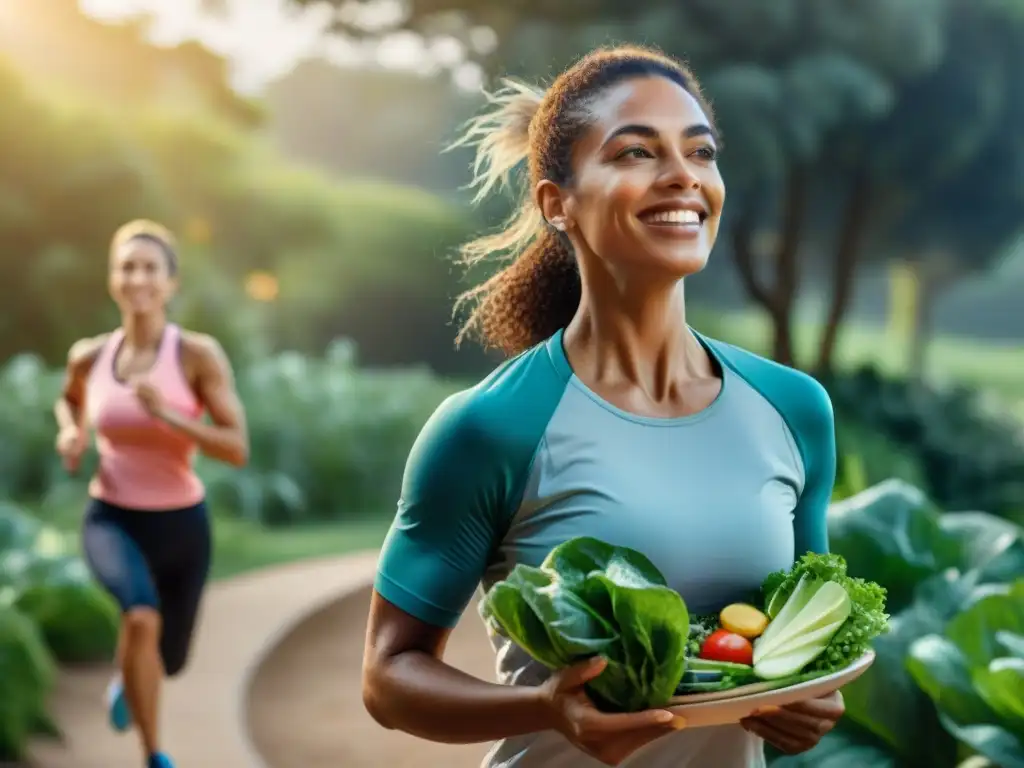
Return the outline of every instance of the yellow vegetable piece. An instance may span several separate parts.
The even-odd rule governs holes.
[[[728,606],[722,610],[719,617],[722,628],[748,639],[754,639],[760,636],[765,630],[769,621],[765,614],[753,606],[746,604],[737,603]]]

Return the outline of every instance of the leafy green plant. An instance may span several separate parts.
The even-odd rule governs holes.
[[[772,768],[863,765],[897,768],[954,768],[974,750],[958,733],[946,727],[932,699],[910,672],[912,651],[920,638],[944,634],[953,618],[993,590],[998,591],[1024,573],[1024,531],[1013,523],[987,513],[941,513],[920,490],[900,481],[888,481],[833,506],[828,517],[832,551],[845,556],[851,575],[877,581],[890,592],[890,631],[873,642],[877,660],[867,672],[843,690],[847,711],[842,723],[813,750],[801,756],[773,755]]]
[[[29,737],[42,733],[51,733],[55,730],[46,712],[46,699],[55,680],[55,666],[37,627],[31,619],[10,606],[0,603],[0,761],[21,761],[25,756],[25,751]]]
[[[551,668],[562,668],[599,654],[608,660],[606,669],[588,684],[588,691],[602,708],[629,711],[664,705],[670,700],[685,670],[685,651],[689,630],[689,613],[680,595],[666,586],[662,574],[640,553],[582,536],[553,549],[539,568],[518,564],[506,579],[491,586],[480,606],[481,615],[493,630],[508,637],[537,660]]]
[[[1024,578],[1012,584],[984,591],[983,596],[950,621],[942,634],[933,634],[917,639],[909,649],[908,667],[913,678],[935,704],[944,727],[958,739],[1004,768],[1024,767]]]
[[[50,652],[60,662],[89,662],[109,659],[115,647],[119,617],[113,602],[92,580],[81,558],[71,553],[66,539],[55,531],[38,523],[10,504],[0,508],[0,605],[10,606],[34,622]]]
[[[428,415],[457,385],[438,378],[425,369],[367,370],[358,366],[351,343],[337,342],[319,359],[288,352],[239,366],[236,374],[240,395],[247,409],[251,444],[250,465],[242,471],[201,459],[198,466],[216,511],[271,523],[306,522],[342,519],[391,508],[396,500],[407,453]],[[88,452],[77,479],[68,478],[53,449],[55,430],[51,406],[60,388],[61,372],[45,368],[37,358],[25,356],[10,360],[0,371],[0,425],[6,438],[0,449],[0,495],[17,499],[84,497],[82,483],[95,467],[95,454]]]
[[[22,759],[28,738],[37,735],[56,735],[58,730],[47,714],[46,700],[54,682],[57,662],[84,662],[110,659],[116,644],[118,613],[111,600],[92,582],[81,558],[69,554],[65,538],[9,503],[0,505],[0,761]]]

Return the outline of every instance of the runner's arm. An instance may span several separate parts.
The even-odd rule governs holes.
[[[54,414],[58,427],[58,431],[81,425],[85,394],[85,386],[88,376],[95,361],[110,334],[104,334],[99,336],[81,339],[71,346],[68,353],[63,386],[54,406]]]
[[[230,362],[219,343],[211,337],[203,334],[189,334],[185,340],[185,348],[195,372],[195,383],[197,394],[210,416],[212,423],[190,418],[173,409],[164,409],[159,415],[167,424],[194,439],[200,451],[212,458],[240,467],[248,463],[249,441],[244,408],[238,395]]]

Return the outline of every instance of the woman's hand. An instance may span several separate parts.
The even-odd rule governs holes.
[[[64,467],[70,474],[77,472],[82,456],[86,448],[86,434],[78,425],[71,425],[60,430],[56,439],[56,451],[63,460]]]
[[[811,750],[835,725],[845,712],[843,696],[837,691],[824,697],[805,701],[779,708],[764,709],[741,721],[743,727],[790,756]]]
[[[607,664],[605,659],[595,658],[556,673],[542,686],[546,701],[554,714],[556,729],[580,750],[609,766],[617,766],[633,753],[648,743],[685,726],[685,719],[666,710],[650,710],[633,713],[603,713],[597,709],[584,692],[584,685],[604,671]]]
[[[132,382],[133,390],[140,403],[146,412],[152,416],[159,419],[164,418],[165,403],[162,394],[153,384],[143,379],[138,379]]]

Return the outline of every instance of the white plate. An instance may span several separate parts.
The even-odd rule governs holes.
[[[784,688],[764,690],[771,683],[756,683],[720,692],[679,696],[672,699],[666,708],[686,718],[688,727],[706,727],[737,723],[760,708],[768,706],[783,706],[810,699],[826,696],[856,679],[868,669],[875,659],[874,651],[868,651],[865,655],[843,669],[827,675]]]

